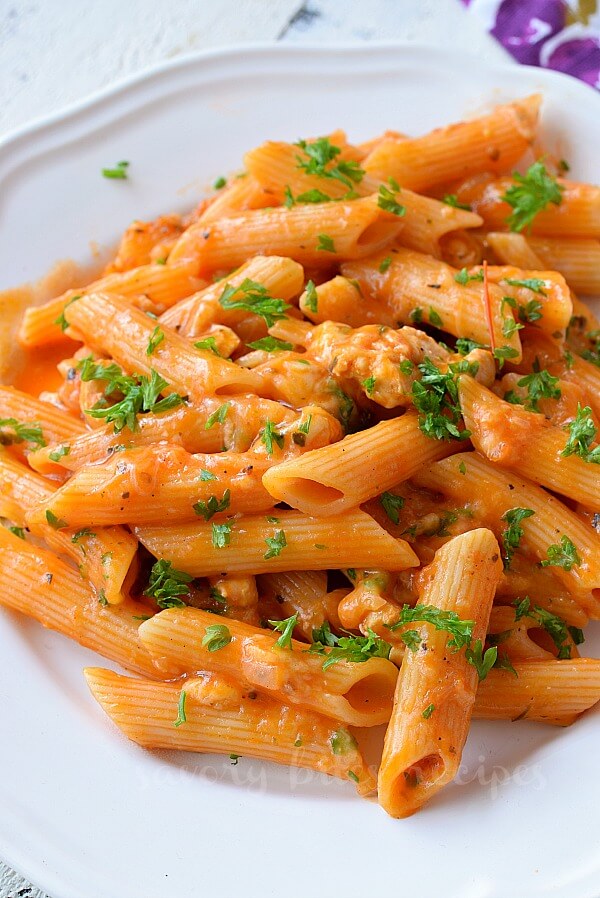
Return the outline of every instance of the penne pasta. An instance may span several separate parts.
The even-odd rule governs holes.
[[[577,294],[600,294],[600,188],[555,176],[568,168],[541,153],[537,125],[540,97],[535,94],[415,138],[392,129],[354,146],[341,129],[295,143],[268,140],[246,154],[240,174],[215,180],[214,190],[187,213],[132,220],[100,278],[56,295],[77,278],[62,265],[49,284],[7,292],[0,411],[0,602],[132,671],[140,680],[92,667],[85,672],[92,694],[124,734],[142,747],[228,754],[298,766],[353,781],[360,796],[373,792],[377,782],[350,729],[387,725],[378,779],[379,803],[393,818],[411,815],[455,777],[472,718],[538,721],[565,727],[600,700],[600,661],[582,657],[583,627],[600,616],[600,317]],[[377,755],[371,732],[368,757]]]
[[[360,567],[379,566],[391,570],[402,570],[415,566],[419,561],[405,540],[393,538],[368,515],[358,510],[344,512],[336,517],[334,528],[330,519],[313,517],[294,511],[277,511],[274,516],[247,515],[238,520],[230,519],[220,524],[198,523],[175,526],[135,527],[135,534],[154,556],[171,560],[174,566],[196,577],[216,575],[222,571],[264,573],[293,570],[322,570],[347,567],[355,564]]]
[[[408,479],[425,464],[457,451],[461,448],[459,443],[430,439],[420,431],[416,414],[409,412],[398,418],[381,422],[374,427],[345,437],[342,441],[273,467],[263,475],[263,483],[275,500],[283,501],[306,514],[319,514],[336,515],[361,504],[371,497],[378,495],[403,480]],[[364,477],[365,466],[369,477]]]
[[[157,326],[154,320],[132,306],[127,300],[115,295],[94,293],[82,297],[69,308],[70,326],[84,337],[87,344],[97,351],[110,354],[126,371],[147,374],[155,371],[169,381],[169,387],[200,402],[206,393],[242,392],[258,385],[254,375],[225,359],[220,358],[210,351],[196,349],[175,332],[166,328],[160,330],[162,338],[153,351],[148,351]],[[126,340],[121,336],[127,334]]]
[[[147,265],[122,273],[114,272],[81,289],[71,290],[41,306],[35,306],[27,309],[19,332],[19,338],[22,345],[28,347],[48,345],[63,338],[67,319],[61,324],[66,309],[71,307],[76,298],[102,292],[112,292],[129,299],[133,305],[138,305],[157,314],[182,298],[191,294],[201,285],[193,275],[193,266],[186,264],[175,266]]]
[[[466,426],[471,430],[471,439],[476,449],[488,460],[514,471],[531,480],[563,495],[572,497],[587,507],[594,509],[600,507],[600,472],[596,466],[577,454],[563,455],[568,439],[568,430],[550,425],[542,415],[503,401],[489,390],[469,377],[461,377],[459,384],[460,401]],[[499,433],[507,434],[504,440],[498,440]]]
[[[374,789],[374,781],[350,733],[328,719],[308,710],[284,705],[260,693],[250,697],[233,681],[213,675],[201,676],[182,685],[129,678],[98,668],[86,668],[85,675],[90,690],[104,710],[128,738],[146,748],[160,748],[261,758],[288,765],[304,767],[344,779],[354,779],[359,794],[367,794]],[[185,721],[181,713],[183,693]],[[181,725],[173,726],[181,719]]]
[[[535,135],[540,99],[539,95],[533,95],[523,100],[496,107],[489,115],[437,129],[422,137],[409,139],[391,137],[380,142],[364,160],[363,165],[369,175],[383,180],[392,177],[400,184],[413,190],[421,191],[478,172],[486,171],[501,172],[514,166],[531,144]]]
[[[384,723],[389,717],[398,672],[391,662],[382,658],[372,658],[362,663],[340,661],[323,670],[323,656],[309,653],[303,643],[291,639],[287,649],[277,646],[277,635],[235,620],[228,620],[223,641],[230,640],[221,648],[215,649],[210,637],[215,620],[214,614],[192,608],[166,610],[140,625],[140,637],[166,680],[204,670],[231,677],[245,690],[256,688],[283,702],[301,706],[341,721],[348,725],[369,727]]]
[[[138,637],[138,619],[148,608],[128,598],[117,606],[103,607],[89,585],[85,583],[80,574],[52,553],[22,540],[0,527],[0,570],[4,585],[0,595],[0,605],[33,618],[46,627],[59,632],[134,672],[151,677],[159,675],[147,651],[141,644]]]
[[[45,514],[35,523],[27,521],[28,513],[39,504],[48,508],[54,492],[50,483],[4,452],[0,452],[0,516],[10,519],[19,527],[28,526],[33,535],[45,541],[53,550],[70,558],[76,563],[83,578],[89,580],[98,596],[102,597],[110,604],[118,604],[124,600],[123,585],[134,562],[138,546],[137,541],[128,531],[120,527],[95,527],[94,532],[89,528],[84,532],[66,528],[59,515],[54,518]]]
[[[406,652],[397,682],[393,711],[386,733],[378,781],[379,804],[393,817],[405,817],[415,812],[457,774],[469,726],[477,689],[477,673],[475,667],[469,664],[464,651],[454,651],[447,644],[448,634],[424,623],[421,628],[422,648]],[[422,574],[421,604],[454,613],[472,623],[472,639],[484,641],[496,586],[502,568],[498,543],[490,530],[478,529],[452,539],[438,551],[432,564]]]
[[[252,211],[227,219],[222,219],[208,227],[200,221],[183,234],[171,254],[169,262],[196,261],[199,273],[205,274],[218,270],[235,268],[255,254],[287,256],[304,265],[326,268],[339,260],[361,258],[376,252],[391,243],[403,227],[402,219],[381,210],[373,196],[350,202],[309,204],[288,209],[282,208]]]
[[[575,292],[590,296],[597,296],[600,292],[600,239],[572,239],[548,237],[543,237],[529,237],[528,241],[533,251],[542,260],[544,267],[553,269],[561,273],[569,285]]]
[[[486,719],[526,720],[565,725],[572,723],[578,716],[596,704],[600,699],[600,662],[594,659],[576,658],[571,660],[514,662],[516,677],[509,672],[492,670],[478,688],[474,712],[474,717]]]
[[[478,518],[500,536],[508,525],[504,516],[512,509],[521,508],[535,512],[520,523],[523,533],[519,546],[539,562],[548,561],[549,546],[560,546],[561,536],[565,536],[574,544],[581,563],[552,566],[552,572],[593,618],[600,613],[599,601],[589,592],[600,587],[600,564],[599,537],[579,516],[562,503],[539,487],[519,475],[509,474],[483,460],[477,453],[463,453],[425,467],[412,477],[412,484],[452,497],[476,510]]]
[[[485,305],[481,271],[466,280],[452,267],[431,257],[396,247],[390,254],[391,262],[383,272],[384,252],[365,260],[347,263],[342,266],[344,276],[357,280],[364,295],[371,296],[391,309],[398,323],[409,324],[423,321],[458,337],[464,337],[484,345],[490,344],[490,331]],[[503,309],[503,292],[497,285],[489,284],[491,322],[493,329],[495,346],[507,346],[512,353],[511,358],[518,360],[521,356],[521,346],[517,329],[506,337],[504,322],[513,315],[509,309]]]

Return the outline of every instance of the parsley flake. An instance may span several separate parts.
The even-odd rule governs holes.
[[[530,227],[538,213],[542,211],[551,203],[558,206],[562,201],[562,194],[564,189],[547,171],[543,163],[538,160],[527,171],[524,176],[514,171],[513,176],[514,184],[508,188],[502,199],[510,205],[513,211],[507,220],[511,231],[521,232],[525,227]]]
[[[204,636],[202,640],[202,646],[206,648],[211,653],[222,649],[228,645],[232,640],[232,636],[228,627],[222,624],[214,624],[206,627]]]

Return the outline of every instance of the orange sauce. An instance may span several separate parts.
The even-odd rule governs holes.
[[[16,388],[37,397],[43,391],[56,391],[63,381],[57,369],[58,362],[70,357],[77,347],[73,341],[65,339],[59,343],[43,347],[35,347],[22,350],[21,364],[13,382]]]

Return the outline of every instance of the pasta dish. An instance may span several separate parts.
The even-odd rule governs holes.
[[[251,756],[347,779],[395,818],[413,814],[456,776],[472,718],[568,726],[600,699],[600,661],[580,656],[586,623],[600,615],[600,322],[585,300],[600,294],[600,188],[571,179],[569,165],[537,136],[541,97],[534,95],[416,138],[392,131],[356,145],[341,131],[290,143],[269,141],[246,153],[239,173],[216,180],[212,193],[191,212],[131,223],[102,275],[23,312],[18,345],[42,375],[36,386],[17,365],[11,384],[0,385],[0,601],[121,665],[126,674],[95,666],[84,671],[91,693],[119,730],[142,747],[225,754],[236,764]],[[384,734],[379,765],[367,764],[362,742],[374,726]],[[135,178],[135,159],[101,171],[111,182]]]

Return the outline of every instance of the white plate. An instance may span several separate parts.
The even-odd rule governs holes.
[[[2,673],[0,679],[0,855],[56,898],[172,898],[198,894],[220,898],[310,894],[312,898],[416,893],[424,898],[534,898],[538,896],[593,898],[600,893],[600,780],[597,761],[600,714],[591,714],[566,731],[530,724],[476,724],[471,731],[460,778],[423,812],[407,821],[391,821],[374,803],[357,800],[352,785],[242,758],[236,767],[219,757],[144,752],[121,737],[87,693],[80,670],[99,658],[26,620],[1,613]],[[91,241],[109,247],[132,218],[189,207],[216,176],[238,167],[242,152],[268,137],[290,139],[344,127],[354,139],[364,139],[389,127],[415,133],[483,110],[493,103],[541,90],[545,95],[543,133],[572,165],[574,178],[597,180],[596,155],[600,140],[600,98],[590,89],[553,72],[513,66],[489,67],[473,57],[428,48],[374,45],[350,49],[253,48],[201,55],[151,72],[51,120],[17,134],[0,147],[1,276],[6,287],[42,275],[55,260],[66,257],[89,262]],[[122,159],[131,160],[130,181],[104,181],[99,170]]]

